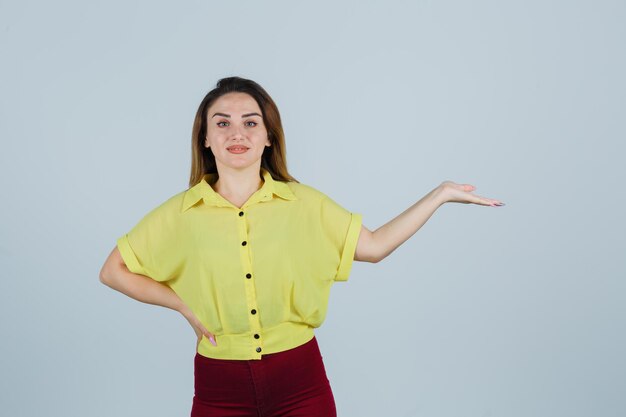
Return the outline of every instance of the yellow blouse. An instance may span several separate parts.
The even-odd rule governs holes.
[[[148,213],[127,233],[117,239],[117,246],[126,265],[131,272],[147,276],[172,288],[210,332],[216,334],[216,347],[204,336],[198,347],[198,353],[207,357],[221,359],[260,359],[261,355],[294,348],[313,338],[313,330],[322,324],[326,315],[330,288],[335,281],[347,281],[351,269],[363,215],[348,211],[323,193],[308,185],[274,180],[268,171],[261,167],[263,185],[239,209],[211,188],[217,174],[206,174],[198,184],[171,197]]]

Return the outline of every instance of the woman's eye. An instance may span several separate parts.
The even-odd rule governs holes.
[[[220,126],[220,124],[224,123],[228,123],[229,122],[222,121],[220,122],[218,122],[217,125]]]
[[[246,123],[253,123],[255,127],[257,124],[257,123],[253,121],[249,121]]]

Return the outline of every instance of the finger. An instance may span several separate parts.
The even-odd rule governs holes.
[[[198,337],[198,340],[202,340],[202,337],[206,337],[213,346],[217,346],[217,342],[215,339],[215,335],[207,330],[206,329],[202,329],[202,331]]]
[[[214,335],[210,333],[209,332],[209,336],[208,337],[211,343],[215,346],[217,346],[217,343]]]
[[[203,333],[209,340],[214,346],[217,346],[215,335],[208,331],[206,328],[202,327],[202,331]]]
[[[196,318],[194,320],[195,328],[199,329],[200,333],[200,335],[204,335],[205,336],[210,340],[212,344],[216,345],[215,336],[205,328],[202,322]]]
[[[481,197],[482,203],[480,204],[497,207],[505,205],[506,204],[496,199],[492,199]]]
[[[476,204],[488,206],[493,206],[496,201],[497,203],[497,200],[491,199],[484,197],[476,195],[470,195],[470,202]]]
[[[200,343],[203,337],[207,337],[211,343],[215,346],[217,346],[217,343],[214,335],[211,333],[207,331],[205,332],[200,333],[198,339],[198,344]]]

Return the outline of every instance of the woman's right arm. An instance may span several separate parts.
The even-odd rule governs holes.
[[[198,337],[198,344],[203,334],[208,338],[215,340],[214,337],[195,316],[191,310],[170,287],[143,275],[133,273],[129,271],[121,256],[117,246],[115,246],[102,267],[99,276],[101,282],[106,285],[138,301],[150,304],[162,306],[179,312],[188,320]]]
[[[179,312],[185,308],[185,305],[175,292],[169,287],[146,276],[130,272],[126,266],[116,245],[111,252],[104,264],[100,272],[100,281],[104,284],[138,301],[150,304],[166,307]]]

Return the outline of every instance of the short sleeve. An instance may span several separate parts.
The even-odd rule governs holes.
[[[347,281],[351,270],[362,223],[362,215],[360,214],[351,212],[340,205],[328,196],[324,196],[321,201],[321,214],[322,230],[325,237],[325,241],[331,246],[331,250],[338,255],[339,260],[336,274],[334,278],[335,281]]]
[[[168,214],[164,206],[159,206],[148,213],[129,231],[117,239],[117,247],[127,267],[131,272],[147,276],[157,281],[167,281],[176,277],[182,267],[179,246],[176,235],[176,226],[172,215]]]

